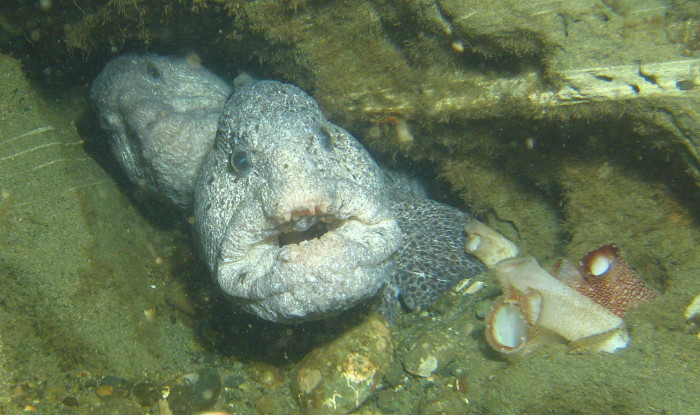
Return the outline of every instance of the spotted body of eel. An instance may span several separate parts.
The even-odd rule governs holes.
[[[391,317],[400,296],[407,307],[413,309],[429,305],[457,281],[484,271],[484,265],[464,251],[464,224],[471,218],[467,213],[427,198],[422,190],[404,176],[381,169],[351,134],[326,119],[313,99],[297,87],[275,81],[256,81],[244,76],[235,79],[233,89],[205,68],[188,60],[151,55],[128,55],[112,59],[91,86],[91,100],[110,141],[111,149],[130,180],[195,216],[195,234],[200,252],[221,289],[247,311],[270,321],[296,322],[326,318],[377,296],[383,310]]]

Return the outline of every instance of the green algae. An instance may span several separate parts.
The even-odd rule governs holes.
[[[666,19],[653,15],[634,20],[596,2],[564,2],[546,6],[560,13],[541,13],[528,2],[424,1],[183,1],[112,0],[108,1],[56,1],[49,12],[25,7],[2,14],[2,49],[24,59],[26,70],[43,88],[25,82],[17,62],[3,57],[3,94],[0,105],[2,140],[47,126],[55,128],[2,146],[7,155],[52,142],[60,143],[24,157],[0,161],[3,195],[0,204],[0,291],[12,293],[1,306],[0,393],[24,385],[36,392],[41,381],[76,388],[81,371],[130,377],[170,375],[214,359],[231,380],[217,407],[240,401],[236,412],[256,414],[255,400],[270,394],[278,407],[288,407],[293,400],[287,387],[268,390],[243,374],[248,358],[275,360],[289,351],[297,356],[279,365],[289,377],[304,352],[328,340],[329,332],[319,326],[288,331],[238,316],[210,317],[230,307],[185,278],[203,278],[178,229],[161,229],[113,180],[82,141],[96,130],[76,132],[70,124],[81,108],[63,108],[38,94],[88,82],[108,57],[127,50],[201,54],[205,64],[229,75],[240,69],[296,83],[313,94],[329,117],[351,131],[378,157],[432,165],[442,179],[470,210],[547,265],[561,255],[573,260],[602,243],[617,242],[632,265],[661,295],[626,317],[634,339],[630,348],[614,355],[573,355],[556,342],[510,363],[486,347],[479,313],[500,291],[486,275],[487,288],[472,296],[450,296],[434,310],[402,316],[395,329],[395,362],[428,329],[453,335],[459,354],[429,380],[412,379],[399,369],[394,388],[362,406],[368,411],[412,413],[622,413],[700,413],[697,361],[700,343],[683,321],[683,310],[700,289],[698,274],[698,148],[697,85],[685,96],[546,107],[535,105],[528,96],[561,85],[563,73],[580,67],[673,60],[697,56],[693,3],[675,2]],[[112,413],[127,406],[97,401],[83,390],[81,411],[95,406]],[[243,336],[285,345],[261,351]],[[398,139],[397,124],[404,120],[411,135],[409,143]],[[20,390],[8,408],[19,411],[26,398]],[[68,160],[24,176],[17,174],[62,159]],[[467,380],[467,391],[454,391],[457,377]],[[634,3],[618,1],[613,5],[624,10]],[[155,310],[155,319],[149,322],[142,312]],[[190,295],[189,306],[176,299]]]
[[[180,325],[172,325],[159,315],[156,322],[147,322],[143,312],[161,303],[168,277],[158,265],[152,251],[165,257],[174,239],[168,232],[155,230],[139,215],[114,182],[94,160],[84,152],[81,139],[71,121],[74,110],[44,109],[48,104],[33,89],[24,77],[17,61],[3,55],[0,62],[3,74],[2,153],[0,164],[3,198],[0,219],[0,289],[3,293],[2,319],[4,358],[12,368],[12,381],[14,385],[33,380],[52,382],[66,373],[73,374],[111,371],[135,375],[145,370],[156,372],[176,362],[186,363],[186,341],[192,336]]]

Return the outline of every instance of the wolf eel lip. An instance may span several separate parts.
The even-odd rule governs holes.
[[[324,203],[315,206],[286,212],[277,216],[277,222],[280,224],[276,227],[278,240],[278,245],[280,248],[286,245],[298,244],[320,238],[326,233],[338,228],[350,216],[346,215],[334,215],[328,213],[328,204]]]
[[[291,210],[286,214],[268,216],[260,203],[244,204],[234,217],[229,220],[227,232],[222,240],[215,276],[224,292],[239,300],[256,314],[274,321],[298,318],[318,312],[323,313],[346,308],[373,295],[387,281],[391,255],[398,249],[401,242],[401,231],[390,210],[382,203],[373,204],[352,202],[338,198],[327,209],[315,207]]]
[[[278,210],[275,215],[265,216],[261,205],[248,205],[250,212],[240,214],[238,224],[234,218],[229,224],[229,230],[238,230],[224,238],[220,257],[217,265],[220,271],[224,268],[229,269],[224,273],[230,277],[237,275],[236,280],[246,279],[252,273],[260,278],[271,278],[283,268],[276,268],[293,262],[297,266],[309,266],[308,272],[325,267],[354,269],[358,267],[372,266],[385,260],[392,253],[391,228],[387,221],[394,222],[393,218],[382,211],[377,212],[369,206],[362,206],[364,213],[355,211],[358,207],[337,199],[331,203],[309,203],[300,208],[288,210]],[[262,223],[246,222],[244,218],[249,215],[255,216],[262,213],[264,218]]]
[[[276,221],[281,224],[287,223],[293,220],[297,220],[303,217],[316,216],[325,215],[328,211],[328,202],[324,202],[319,204],[299,209],[281,212],[276,215]]]

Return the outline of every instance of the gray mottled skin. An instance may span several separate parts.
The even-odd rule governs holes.
[[[380,309],[392,316],[399,293],[409,309],[427,306],[457,281],[485,270],[483,264],[464,252],[464,226],[470,215],[455,208],[427,199],[422,188],[403,175],[381,170],[367,152],[348,132],[326,120],[313,99],[293,85],[238,77],[234,94],[222,105],[228,87],[207,71],[183,66],[184,61],[170,58],[129,56],[112,60],[94,83],[91,97],[111,137],[113,151],[131,179],[187,210],[194,190],[195,233],[204,258],[219,286],[247,311],[271,321],[295,322],[328,317],[382,292]],[[158,68],[160,81],[175,82],[174,90],[148,78],[154,65]],[[174,121],[188,129],[157,127]],[[216,119],[224,108],[217,129]]]
[[[218,119],[231,89],[225,82],[194,61],[153,55],[125,55],[111,60],[93,83],[90,93],[91,100],[103,127],[107,131],[113,153],[131,181],[160,197],[172,202],[183,210],[191,210],[194,184],[202,160],[211,147]]]
[[[393,214],[381,171],[366,151],[349,133],[325,119],[313,99],[294,86],[273,81],[259,81],[246,84],[237,89],[227,103],[219,123],[215,145],[205,160],[197,183],[195,203],[196,231],[210,268],[224,291],[240,301],[245,309],[268,320],[285,321],[319,318],[337,313],[373,296],[387,282],[393,265],[390,259],[400,246],[402,234]],[[246,162],[235,166],[240,157],[245,157]]]

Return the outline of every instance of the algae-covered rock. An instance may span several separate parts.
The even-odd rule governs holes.
[[[212,368],[205,368],[198,371],[184,374],[168,382],[161,388],[168,391],[163,394],[163,400],[167,402],[167,406],[173,415],[186,415],[196,413],[210,408],[217,399],[222,387],[221,383],[221,379],[217,371]],[[161,402],[160,405],[165,407],[165,402]]]
[[[3,334],[3,358],[18,379],[52,377],[59,373],[70,374],[85,370],[95,373],[113,373],[127,377],[158,370],[188,358],[184,341],[192,336],[183,325],[167,323],[157,312],[149,322],[143,311],[165,306],[162,287],[170,280],[163,262],[170,245],[169,232],[156,229],[141,216],[112,178],[94,158],[103,159],[103,154],[86,152],[89,146],[75,128],[79,122],[80,104],[67,101],[56,104],[37,93],[25,77],[18,60],[0,54],[0,232],[0,298],[0,330]]]
[[[10,403],[10,373],[6,365],[4,353],[4,346],[2,342],[2,338],[0,336],[0,408],[4,407]]]
[[[420,405],[420,415],[463,415],[473,413],[469,405],[469,401],[465,398],[463,394],[448,390],[435,397],[433,397],[423,400]]]
[[[393,349],[389,331],[385,321],[378,317],[371,317],[366,321],[355,327],[331,343],[319,347],[308,354],[300,363],[292,381],[292,392],[305,415],[323,415],[346,414],[363,403],[378,385],[384,373],[388,368],[392,358]]]
[[[446,333],[439,331],[429,331],[419,338],[413,345],[404,358],[404,366],[407,371],[415,375],[422,377],[426,377],[430,376],[453,360],[457,352],[457,347],[455,343]]]
[[[86,82],[110,56],[124,52],[124,48],[180,53],[197,52],[212,69],[230,74],[242,69],[263,77],[289,81],[312,93],[330,119],[359,136],[372,150],[384,153],[403,152],[411,159],[440,161],[447,146],[460,158],[471,144],[483,144],[474,130],[480,126],[491,141],[506,138],[495,146],[499,152],[507,151],[510,142],[534,131],[516,131],[518,127],[535,121],[576,131],[561,122],[586,118],[594,122],[630,113],[627,123],[658,153],[679,154],[684,160],[677,174],[689,174],[700,184],[700,117],[697,111],[700,93],[697,65],[700,54],[697,10],[684,2],[640,1],[616,1],[418,0],[358,0],[351,2],[200,0],[194,6],[184,0],[150,2],[143,0],[116,0],[108,2],[83,1],[80,8],[59,8],[55,2],[41,2],[47,6],[0,6],[0,47],[4,38],[17,54],[32,50],[24,61],[36,76],[56,85]],[[469,133],[452,137],[450,129],[468,129]],[[444,176],[453,184],[460,180],[457,172]],[[498,155],[482,145],[487,161]],[[542,141],[555,141],[555,137],[542,135]]]

